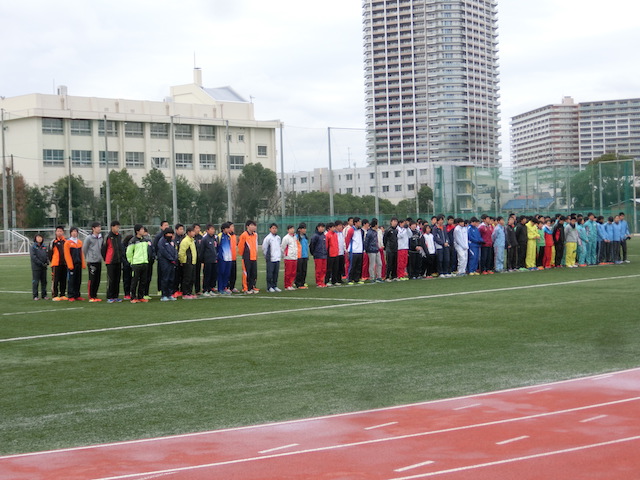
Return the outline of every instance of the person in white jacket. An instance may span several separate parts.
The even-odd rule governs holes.
[[[468,232],[467,228],[464,224],[464,220],[458,217],[455,221],[456,225],[454,232],[454,245],[458,259],[458,275],[461,276],[466,274],[468,257],[468,250],[469,246],[468,239]]]
[[[293,284],[295,280],[297,269],[297,264],[299,248],[299,243],[295,236],[295,229],[293,225],[289,225],[287,228],[287,234],[282,239],[281,246],[281,250],[283,257],[285,266],[284,277],[284,284],[285,290],[295,290]]]
[[[262,248],[266,261],[266,271],[267,291],[271,293],[282,291],[277,286],[278,280],[279,266],[281,258],[281,239],[278,234],[277,236],[278,228],[277,224],[273,223],[269,227],[270,232],[263,240]]]

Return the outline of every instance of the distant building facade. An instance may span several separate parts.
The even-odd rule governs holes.
[[[470,164],[482,167],[495,167],[499,161],[499,90],[498,65],[497,2],[490,0],[364,0],[363,5],[363,30],[366,108],[367,154],[369,163],[388,164],[440,162]]]
[[[0,105],[4,111],[6,157],[13,155],[16,173],[22,174],[28,184],[40,186],[49,185],[70,173],[82,176],[87,185],[98,191],[106,176],[106,161],[113,170],[127,169],[137,183],[153,168],[159,168],[167,178],[171,178],[174,161],[176,175],[182,175],[195,185],[211,183],[214,177],[227,178],[227,164],[235,177],[247,163],[261,163],[267,168],[276,170],[276,152],[275,129],[279,127],[279,121],[255,121],[252,103],[245,100],[229,87],[211,89],[202,87],[199,69],[194,72],[194,83],[171,88],[171,96],[163,101],[128,100],[70,96],[65,87],[60,87],[57,94],[32,94],[2,99]]]

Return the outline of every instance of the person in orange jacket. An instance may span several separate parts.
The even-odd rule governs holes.
[[[82,269],[86,268],[84,253],[82,248],[83,242],[78,237],[78,228],[71,226],[69,239],[64,244],[64,256],[68,272],[68,301],[85,300],[80,295],[80,288],[82,280]]]
[[[64,227],[58,226],[55,232],[55,238],[52,240],[49,251],[49,258],[52,269],[52,300],[56,301],[69,300],[66,295],[67,285],[67,268],[64,253],[64,245],[66,242],[64,235]]]
[[[229,234],[231,245],[231,251],[232,257],[230,274],[229,279],[228,288],[234,293],[239,293],[239,292],[235,285],[237,278],[237,244],[238,240],[235,234],[235,226],[233,222],[229,221],[228,223],[230,224]]]
[[[245,223],[245,230],[240,236],[238,246],[238,252],[242,259],[243,280],[243,292],[247,294],[254,294],[260,291],[256,288],[257,274],[257,254],[258,236],[256,232],[257,226],[255,221],[248,219]]]

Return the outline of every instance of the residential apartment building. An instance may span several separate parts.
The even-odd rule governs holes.
[[[563,188],[574,173],[584,168],[593,160],[606,153],[615,153],[640,159],[640,99],[613,100],[577,103],[570,97],[564,97],[561,104],[548,105],[513,117],[511,123],[511,155],[515,188],[520,194],[533,195],[540,193],[551,193],[554,197]]]
[[[470,164],[485,167],[497,166],[499,159],[499,98],[497,20],[497,2],[488,0],[363,0],[363,31],[366,99],[367,153],[369,163],[390,164],[436,162]]]
[[[261,163],[272,170],[276,170],[276,151],[275,130],[280,125],[278,121],[255,121],[253,105],[229,87],[211,89],[202,86],[200,70],[196,69],[193,84],[171,87],[171,95],[163,101],[132,100],[69,96],[66,87],[60,87],[57,94],[33,94],[1,99],[0,106],[4,111],[6,157],[13,156],[16,173],[22,174],[28,184],[41,186],[49,185],[70,173],[80,176],[97,192],[106,177],[107,161],[110,169],[127,169],[137,183],[153,168],[159,168],[167,178],[172,178],[175,163],[175,175],[182,175],[195,185],[210,183],[214,177],[227,178],[228,164],[234,177],[247,163]]]

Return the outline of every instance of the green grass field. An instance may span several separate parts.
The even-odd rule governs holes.
[[[207,430],[396,405],[535,384],[640,366],[638,351],[640,344],[640,247],[630,241],[632,264],[460,278],[414,281],[289,292],[162,303],[155,299],[146,305],[37,302],[31,301],[28,257],[0,257],[0,386],[0,454],[8,454]],[[257,286],[264,288],[264,267],[262,263]],[[310,262],[309,283],[314,278]]]

